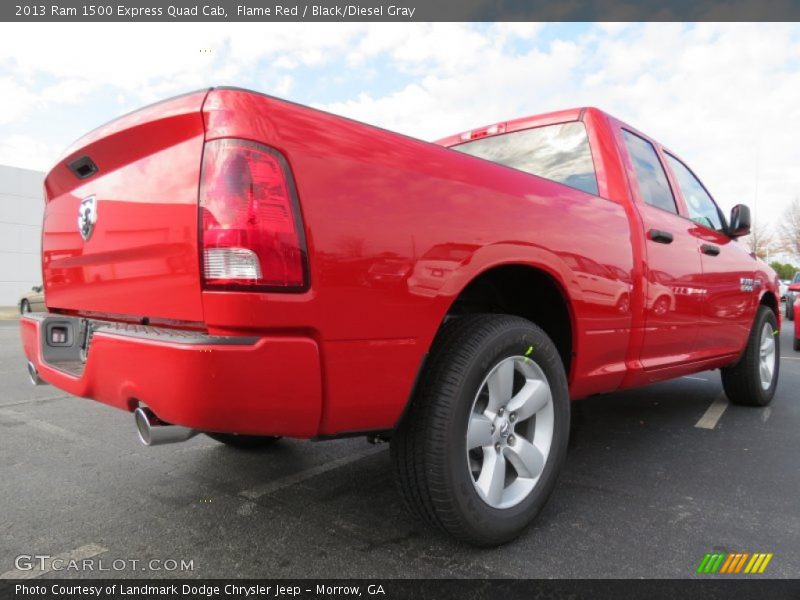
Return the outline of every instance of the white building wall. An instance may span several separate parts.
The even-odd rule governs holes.
[[[36,171],[4,166],[0,165],[0,306],[11,306],[16,304],[21,296],[33,286],[41,283],[40,239],[44,205],[43,194],[44,173]]]

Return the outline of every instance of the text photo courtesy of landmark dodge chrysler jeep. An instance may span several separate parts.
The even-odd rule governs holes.
[[[736,241],[751,228],[748,207],[737,204],[727,220],[699,179],[678,156],[640,132],[595,108],[573,109],[490,125],[429,143],[268,96],[235,88],[213,88],[170,99],[110,122],[77,141],[47,175],[42,244],[46,311],[24,314],[20,328],[32,380],[133,413],[143,443],[177,442],[201,432],[232,446],[267,446],[282,436],[309,439],[359,435],[389,440],[398,489],[409,507],[424,520],[464,541],[493,546],[518,536],[542,508],[553,488],[566,456],[571,400],[717,368],[732,403],[762,407],[771,401],[778,381],[780,320],[777,275]]]

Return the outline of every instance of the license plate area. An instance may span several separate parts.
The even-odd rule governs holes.
[[[88,320],[79,318],[58,316],[49,316],[43,320],[40,328],[42,357],[45,363],[58,369],[76,375],[81,375],[88,354],[88,349],[91,338],[91,324]]]

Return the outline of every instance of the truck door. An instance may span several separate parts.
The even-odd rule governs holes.
[[[753,313],[759,290],[753,285],[755,272],[753,260],[742,246],[725,233],[725,221],[719,209],[710,195],[698,179],[685,164],[665,151],[666,162],[684,202],[688,216],[693,224],[692,233],[698,240],[703,271],[704,300],[703,305],[703,320],[696,343],[699,350],[709,357],[741,352],[749,333]]]
[[[692,361],[698,357],[695,345],[702,316],[702,267],[697,238],[693,235],[696,224],[680,215],[678,205],[657,150],[649,140],[626,129],[621,129],[620,133],[626,153],[622,152],[636,206],[642,220],[646,237],[647,281],[645,296],[645,329],[640,359],[645,369],[655,369]]]

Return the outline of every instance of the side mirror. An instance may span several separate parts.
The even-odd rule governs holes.
[[[728,230],[728,235],[732,238],[738,238],[749,234],[751,229],[751,217],[749,207],[743,204],[738,204],[732,208]]]
[[[42,291],[42,286],[34,286],[30,289],[35,292],[38,293]]]

